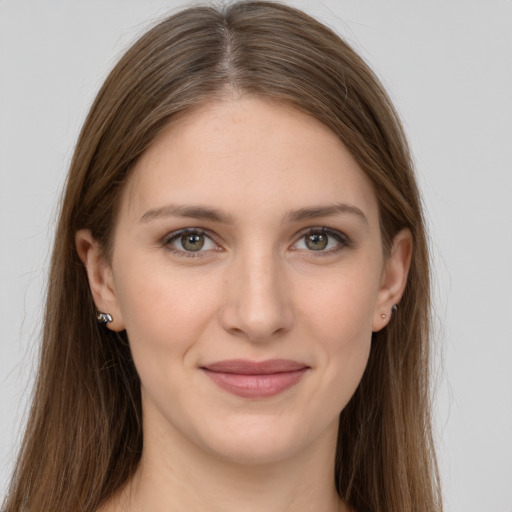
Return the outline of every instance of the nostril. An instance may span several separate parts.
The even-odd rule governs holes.
[[[272,310],[267,306],[265,309],[261,308],[253,308],[249,309],[242,304],[234,304],[222,310],[221,317],[221,323],[224,329],[230,333],[237,336],[243,336],[252,341],[259,342],[268,340],[283,336],[287,332],[289,331],[293,323],[292,316],[290,312],[285,311],[286,305],[275,306]]]

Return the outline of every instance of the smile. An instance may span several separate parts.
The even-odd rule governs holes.
[[[200,368],[211,380],[221,388],[237,396],[248,398],[264,398],[274,396],[283,392],[298,383],[310,367],[302,363],[289,360],[277,359],[258,362],[243,360],[226,360],[204,366]]]

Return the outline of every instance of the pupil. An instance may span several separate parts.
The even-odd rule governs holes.
[[[311,234],[306,237],[306,245],[309,249],[314,250],[324,250],[327,245],[327,236],[323,234]]]
[[[183,235],[181,238],[182,245],[185,250],[190,251],[199,251],[203,247],[204,243],[204,235],[193,234],[191,235]]]

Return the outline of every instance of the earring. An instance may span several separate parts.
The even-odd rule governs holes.
[[[398,304],[394,304],[391,309],[391,315],[397,314],[396,313],[398,309]],[[387,315],[383,313],[381,313],[381,317],[382,319],[386,319],[387,317]]]
[[[113,321],[113,319],[111,315],[109,313],[97,312],[96,318],[99,323],[103,325],[105,325]]]

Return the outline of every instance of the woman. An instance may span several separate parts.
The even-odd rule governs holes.
[[[92,511],[148,510],[441,511],[431,434],[428,386],[428,259],[419,198],[407,146],[399,122],[380,84],[364,63],[336,34],[298,10],[267,2],[241,2],[219,10],[209,7],[190,8],[163,21],[132,46],[107,78],[82,129],[69,174],[56,237],[49,284],[41,365],[30,420],[5,510],[71,510]]]

